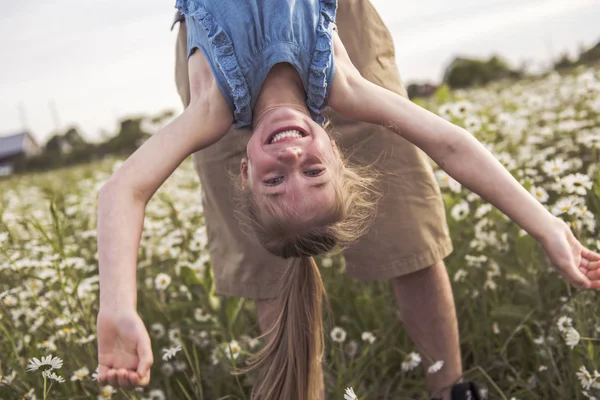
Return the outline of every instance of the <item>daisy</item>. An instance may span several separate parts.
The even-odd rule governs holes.
[[[175,371],[173,365],[172,365],[169,363],[165,363],[160,367],[161,373],[167,377],[168,377],[172,376]]]
[[[593,184],[589,176],[580,173],[576,173],[564,177],[561,181],[564,186],[567,193],[572,194],[574,193],[582,196],[586,195],[588,190],[592,188]]]
[[[418,353],[413,352],[409,353],[403,362],[402,361],[401,367],[402,365],[402,370],[405,372],[412,370],[418,366],[421,362],[421,357]]]
[[[558,320],[557,322],[557,326],[559,330],[561,333],[565,333],[568,328],[572,327],[572,319],[569,317],[565,316],[561,316]]]
[[[583,203],[583,199],[575,196],[570,196],[565,198],[561,198],[555,205],[552,210],[553,215],[558,216],[563,214],[567,214],[571,215],[577,212],[579,206]]]
[[[49,356],[41,358],[41,362],[39,359],[35,358],[29,360],[29,364],[27,367],[27,372],[30,372],[38,370],[41,367],[46,365],[50,367],[45,369],[46,370],[60,369],[64,363],[60,358],[49,355]]]
[[[158,389],[154,389],[149,392],[149,399],[152,400],[164,400],[166,399],[166,395],[165,394],[162,390]]]
[[[557,176],[559,175],[571,167],[571,164],[559,157],[559,158],[545,162],[542,166],[542,170],[549,176]]]
[[[540,187],[532,186],[530,190],[530,192],[539,202],[544,203],[548,200],[549,196],[546,190]]]
[[[443,367],[444,363],[444,361],[442,360],[440,360],[431,365],[428,369],[428,374],[433,374],[438,372]]]
[[[452,208],[451,213],[451,214],[454,219],[454,220],[459,221],[463,220],[468,216],[469,212],[469,204],[465,201],[463,200],[457,204]]]
[[[56,374],[50,370],[47,370],[42,372],[42,376],[44,376],[48,378],[56,381],[59,383],[64,383],[65,381],[66,380],[62,377]]]
[[[575,347],[579,342],[581,338],[580,334],[579,333],[575,328],[571,327],[568,327],[564,333],[564,338],[566,343],[571,349]]]
[[[582,387],[586,390],[588,390],[592,387],[593,379],[591,375],[583,365],[582,365],[576,375],[579,379]]]
[[[112,398],[112,394],[116,393],[116,390],[110,385],[106,385],[101,388],[101,393],[97,396],[97,400],[103,400],[110,399]]]
[[[344,400],[358,400],[358,398],[355,393],[352,387],[347,387],[344,396]]]
[[[74,372],[70,380],[73,381],[79,380],[83,380],[83,378],[89,375],[89,371],[88,368],[84,367],[82,367]]]
[[[158,290],[164,290],[168,287],[171,282],[171,277],[168,275],[164,273],[160,273],[156,276],[155,281],[155,285]]]
[[[462,269],[457,270],[457,271],[454,276],[453,280],[455,281],[453,282],[460,282],[464,281],[467,275],[467,271],[461,268]]]
[[[495,321],[492,325],[492,330],[494,334],[498,335],[500,333],[500,329],[498,323],[496,322]]]
[[[466,118],[464,122],[465,128],[467,131],[476,133],[481,130],[482,125],[481,120],[477,117],[473,116],[469,116],[471,117]]]
[[[330,335],[332,339],[334,342],[343,343],[345,340],[347,335],[345,330],[340,327],[334,327],[331,332]]]
[[[361,336],[361,338],[362,340],[371,344],[376,340],[376,338],[374,334],[370,332],[363,332]]]
[[[331,258],[330,257],[326,257],[321,261],[321,265],[325,268],[330,268],[332,266],[333,262]]]
[[[209,320],[210,320],[211,317],[210,314],[205,311],[201,308],[197,308],[194,313],[194,316],[197,321],[201,322],[205,322]]]
[[[153,323],[150,327],[150,331],[151,335],[157,339],[160,339],[164,337],[166,332],[164,325],[160,323]]]
[[[232,340],[225,349],[225,353],[227,357],[231,360],[232,359],[237,359],[240,354],[241,350],[241,348],[236,340]]]
[[[163,355],[162,360],[167,361],[175,356],[182,348],[179,344],[175,346],[170,348],[163,348],[162,351],[163,351]]]

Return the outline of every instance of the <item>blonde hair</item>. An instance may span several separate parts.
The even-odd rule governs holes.
[[[379,195],[374,188],[376,177],[371,167],[350,167],[340,155],[340,165],[337,172],[337,179],[332,180],[335,192],[334,204],[330,211],[332,221],[324,226],[309,226],[296,231],[290,231],[290,209],[270,207],[268,218],[261,218],[258,206],[250,190],[238,184],[238,201],[242,222],[258,239],[262,246],[271,253],[290,260],[289,266],[281,281],[278,294],[279,310],[275,323],[262,337],[273,335],[264,348],[248,360],[248,367],[235,373],[243,373],[259,368],[256,384],[252,393],[252,400],[317,400],[321,386],[320,375],[324,346],[322,307],[325,290],[318,267],[313,257],[339,247],[345,247],[360,237],[368,228],[374,216]]]

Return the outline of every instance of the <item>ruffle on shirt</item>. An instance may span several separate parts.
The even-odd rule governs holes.
[[[333,39],[331,25],[335,23],[337,4],[337,0],[320,0],[320,14],[317,27],[315,48],[309,71],[307,105],[314,121],[322,125],[325,120],[322,111],[326,104],[327,88],[328,84],[327,79],[329,70],[333,67],[332,63],[333,53]]]
[[[175,7],[184,14],[193,17],[198,20],[206,32],[209,42],[212,46],[216,58],[216,62],[227,82],[234,105],[234,118],[238,128],[251,125],[252,121],[251,98],[249,88],[242,72],[239,66],[231,39],[214,18],[203,6],[191,0],[177,0]]]

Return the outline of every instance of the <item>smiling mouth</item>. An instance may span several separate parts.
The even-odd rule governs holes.
[[[275,132],[271,134],[267,140],[266,144],[272,144],[291,141],[303,138],[309,135],[308,134],[298,129],[294,128],[285,128]]]

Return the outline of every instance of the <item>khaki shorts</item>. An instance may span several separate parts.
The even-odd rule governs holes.
[[[406,140],[384,128],[366,123],[351,121],[329,111],[330,116],[337,133],[336,140],[351,162],[373,164],[381,174],[380,186],[383,196],[378,205],[378,213],[369,232],[356,243],[344,251],[347,273],[351,276],[365,281],[388,279],[410,273],[432,265],[450,254],[452,250],[440,189],[434,177],[429,159],[423,152]],[[286,261],[270,254],[254,239],[244,234],[234,214],[234,187],[229,172],[238,173],[241,158],[245,155],[245,143],[252,132],[232,129],[219,142],[193,155],[195,169],[201,181],[204,212],[208,236],[208,246],[212,262],[216,288],[220,294],[257,299],[271,298],[275,294],[279,278],[285,270]],[[368,0],[339,0],[337,22],[339,34],[354,64],[366,79],[402,95],[407,96],[396,66],[392,37],[377,12]],[[176,84],[184,105],[189,104],[190,98],[186,51],[186,24],[181,22],[176,51]]]

